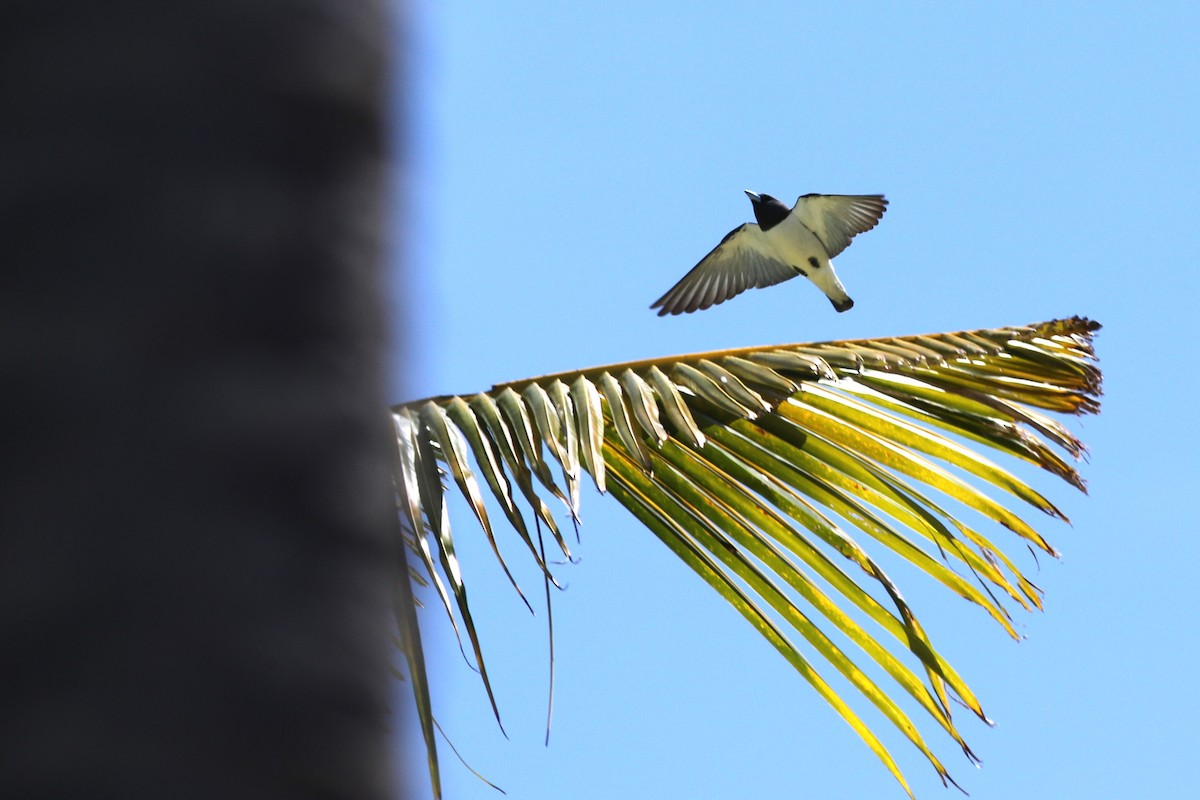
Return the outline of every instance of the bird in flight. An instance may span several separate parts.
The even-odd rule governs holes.
[[[827,296],[838,312],[849,310],[853,303],[837,276],[831,259],[847,248],[854,236],[874,228],[886,210],[887,200],[881,195],[835,195],[807,194],[800,197],[791,209],[773,196],[747,191],[757,223],[745,223],[732,231],[682,279],[650,307],[659,309],[658,316],[703,310],[736,296],[747,289],[771,286],[799,275],[808,278]]]

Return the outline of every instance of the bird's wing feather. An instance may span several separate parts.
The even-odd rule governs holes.
[[[749,288],[761,288],[781,282],[798,274],[796,270],[773,255],[759,226],[754,223],[746,223],[730,232],[723,240],[673,287],[650,307],[659,309],[659,316],[703,310],[737,295]]]
[[[853,237],[875,227],[886,210],[887,200],[881,195],[867,195],[863,196],[808,194],[797,199],[793,214],[822,241],[830,258],[835,257],[849,246]]]

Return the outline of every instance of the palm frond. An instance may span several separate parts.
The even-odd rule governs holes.
[[[984,446],[1040,467],[1084,490],[1082,478],[1054,447],[1077,459],[1086,449],[1068,429],[1042,412],[1097,413],[1101,380],[1091,342],[1098,325],[1081,317],[1032,325],[930,335],[737,349],[607,366],[499,385],[472,397],[438,397],[393,407],[400,458],[396,479],[404,542],[431,581],[459,637],[464,629],[493,709],[500,721],[454,548],[445,494],[453,483],[472,511],[519,596],[524,597],[500,555],[489,504],[497,507],[550,581],[550,570],[532,539],[525,514],[550,530],[566,558],[572,555],[547,503],[557,501],[576,523],[582,474],[609,493],[752,624],[861,737],[911,797],[905,777],[876,733],[820,673],[831,669],[925,756],[946,783],[950,775],[893,695],[903,692],[972,759],[973,755],[951,717],[952,699],[986,720],[980,701],[930,640],[897,586],[851,532],[866,536],[986,613],[1016,639],[1006,602],[1041,608],[1040,591],[963,510],[977,520],[1007,529],[1030,547],[1054,555],[1056,551],[1036,529],[980,485],[1061,520],[1066,516],[1026,482],[978,452]],[[413,679],[427,743],[434,739],[424,675]],[[411,672],[423,672],[417,638],[408,653]],[[551,466],[558,466],[565,488],[558,486]]]

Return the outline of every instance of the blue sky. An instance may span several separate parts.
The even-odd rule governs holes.
[[[1071,526],[1026,514],[1066,555],[1035,567],[1019,545],[1008,546],[1046,591],[1046,613],[1023,615],[1019,645],[966,604],[911,575],[896,575],[936,642],[981,697],[995,729],[962,717],[962,728],[985,766],[976,770],[926,727],[952,773],[974,798],[1180,797],[1193,795],[1198,610],[1195,590],[1198,372],[1190,345],[1196,321],[1200,103],[1200,7],[1193,3],[488,3],[419,3],[413,22],[410,171],[407,184],[408,397],[474,391],[508,380],[617,361],[746,345],[943,331],[1016,324],[1080,314],[1105,324],[1097,342],[1106,381],[1103,414],[1073,425],[1092,449],[1088,498],[1052,478],[1027,475],[1073,519]],[[484,548],[466,546],[462,555],[509,740],[497,731],[478,678],[466,668],[436,606],[422,613],[433,642],[437,717],[467,760],[515,798],[903,798],[903,792],[855,735],[748,625],[611,499],[584,494],[581,563],[558,570],[568,589],[555,597],[557,680],[551,745],[543,746],[547,677],[544,614],[531,619]],[[882,223],[837,259],[839,273],[857,306],[838,315],[812,285],[796,280],[684,318],[659,318],[647,308],[727,232],[752,216],[743,188],[792,199],[802,193],[885,193],[892,203]],[[918,753],[880,726],[919,798],[952,797]],[[447,798],[498,798],[442,749]],[[481,540],[469,517],[458,517],[458,540]],[[531,596],[541,590],[527,563],[517,576]],[[422,795],[419,754],[404,761]]]

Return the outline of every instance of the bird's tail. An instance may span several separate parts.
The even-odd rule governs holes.
[[[853,307],[854,302],[845,289],[830,262],[817,269],[809,270],[806,275],[829,299],[838,312],[844,312]]]

